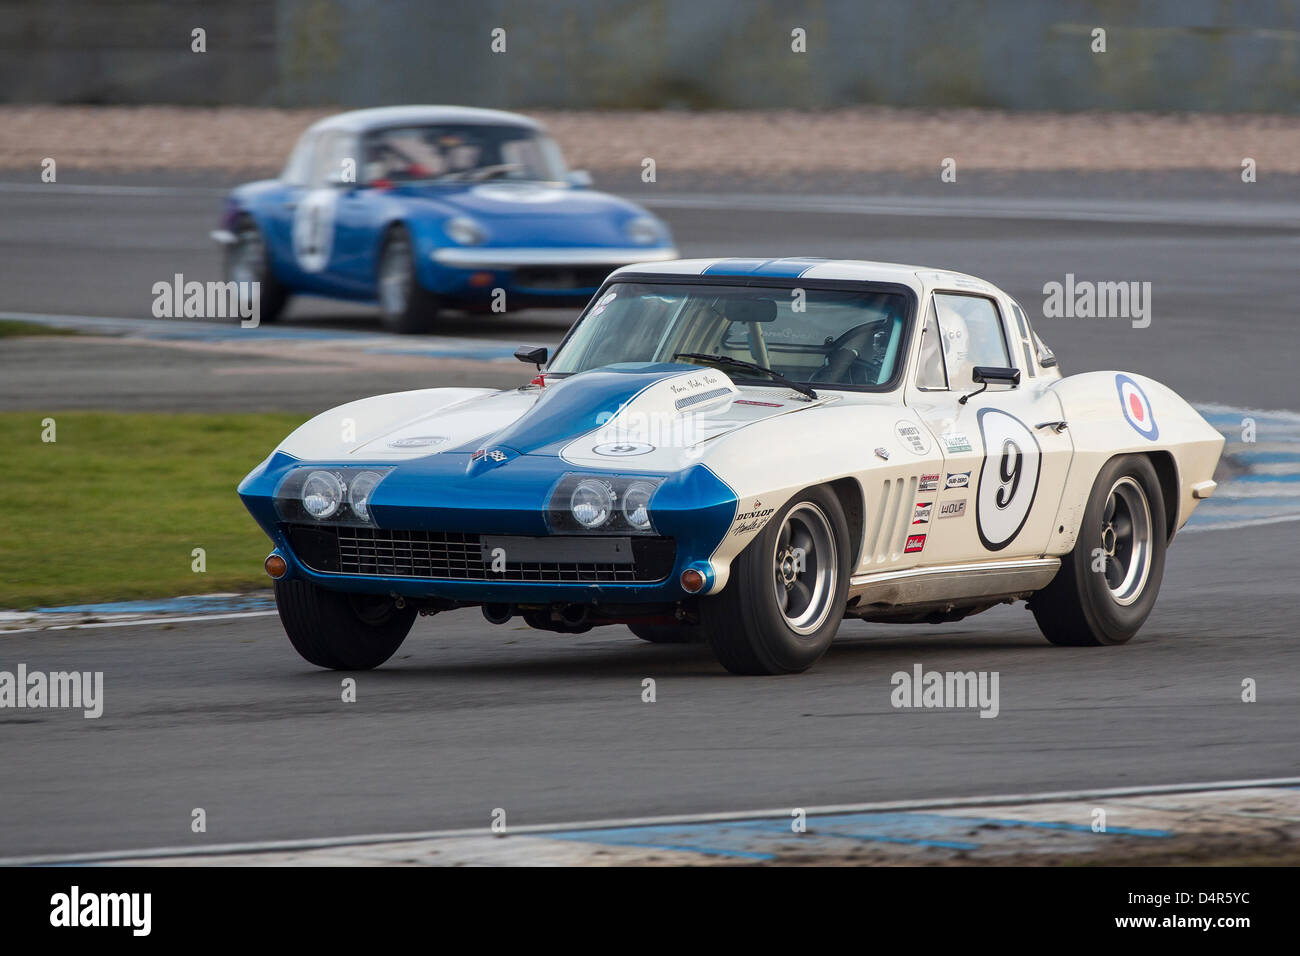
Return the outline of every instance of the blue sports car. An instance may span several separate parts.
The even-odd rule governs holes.
[[[275,320],[294,293],[378,302],[385,327],[404,333],[430,330],[441,308],[502,312],[535,307],[568,307],[584,305],[612,270],[627,263],[673,259],[677,254],[666,224],[631,202],[590,189],[590,177],[582,171],[569,172],[557,144],[538,123],[520,115],[491,110],[435,106],[405,106],[351,111],[317,122],[302,135],[278,179],[243,184],[228,196],[221,228],[211,234],[225,249],[227,280],[260,284],[260,320]]]

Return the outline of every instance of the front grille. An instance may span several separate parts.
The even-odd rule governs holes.
[[[523,582],[590,583],[650,583],[663,580],[671,573],[675,558],[675,541],[670,538],[651,536],[632,536],[632,563],[556,561],[511,562],[507,557],[503,571],[492,571],[490,561],[484,561],[479,534],[466,533],[392,530],[345,526],[291,526],[287,529],[291,547],[302,563],[319,572],[367,576],[518,583]],[[575,541],[573,536],[557,536],[549,540],[566,543]]]
[[[516,269],[514,273],[514,284],[521,289],[557,290],[595,289],[601,285],[614,267],[610,266],[527,266]]]

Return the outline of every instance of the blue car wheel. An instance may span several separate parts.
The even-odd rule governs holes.
[[[430,331],[436,322],[439,306],[439,300],[420,284],[415,263],[415,247],[406,228],[395,224],[386,235],[379,259],[376,291],[384,326],[395,333],[408,334]]]
[[[259,320],[263,322],[275,321],[282,314],[290,296],[288,290],[279,282],[271,269],[264,238],[260,229],[250,216],[242,215],[236,223],[234,241],[225,247],[225,273],[227,281],[259,284]]]

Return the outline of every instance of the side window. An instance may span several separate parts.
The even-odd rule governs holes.
[[[973,388],[972,369],[977,366],[1009,367],[1011,363],[1001,319],[993,302],[982,296],[947,293],[936,293],[933,297],[936,317],[940,332],[949,387],[955,389]]]
[[[345,132],[337,131],[324,134],[318,138],[312,162],[310,185],[316,188],[338,182],[344,168],[344,160],[349,159],[356,160],[353,138]]]
[[[944,363],[941,338],[936,316],[933,299],[928,309],[925,321],[922,327],[922,337],[920,355],[920,363],[916,384],[919,389],[928,390],[948,390],[947,374]]]
[[[289,158],[281,174],[281,180],[286,184],[302,186],[306,183],[309,175],[311,159],[314,145],[317,137],[314,133],[303,133]]]
[[[1011,303],[1017,326],[1019,332],[1021,348],[1024,358],[1023,371],[1027,377],[1033,377],[1035,373],[1035,367],[1032,357],[1032,350],[1030,336],[1029,325],[1024,313],[1019,304],[1012,299]]]

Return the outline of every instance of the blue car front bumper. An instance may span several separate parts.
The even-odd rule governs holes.
[[[612,474],[574,467],[552,455],[522,455],[497,468],[470,468],[470,453],[456,451],[377,468],[393,468],[371,497],[372,526],[295,518],[287,521],[275,498],[285,478],[298,468],[365,467],[365,462],[303,462],[282,452],[271,456],[241,482],[238,494],[289,565],[288,577],[307,580],[327,589],[471,603],[566,604],[601,605],[675,602],[691,596],[680,585],[681,572],[694,566],[711,579],[710,557],[729,530],[736,511],[737,496],[703,464],[666,477],[650,501],[654,535],[626,535],[620,539],[632,552],[630,560],[606,561],[614,535],[555,534],[547,522],[552,491],[564,474]],[[499,537],[528,543],[530,561],[507,561],[494,570],[489,548]],[[555,560],[546,560],[551,545]]]

